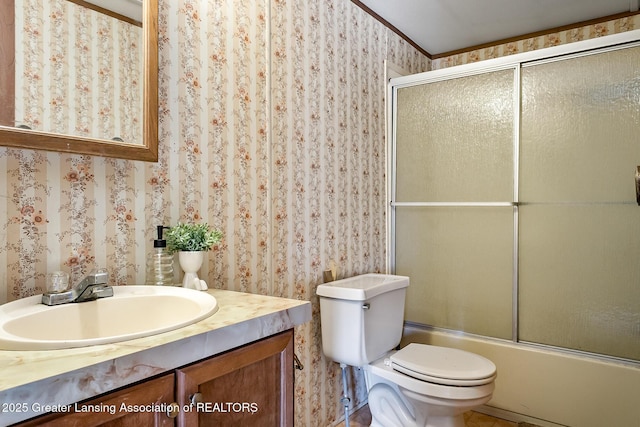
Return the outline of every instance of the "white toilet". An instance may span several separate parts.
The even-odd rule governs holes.
[[[397,351],[393,350],[399,345],[402,334],[406,289],[409,285],[409,277],[379,274],[366,274],[319,285],[317,289],[320,303],[323,351],[328,358],[341,364],[360,367],[364,370],[368,396],[368,403],[373,418],[371,426],[380,427],[464,427],[463,413],[489,401],[493,393],[496,367],[491,361],[481,356],[457,349],[412,343]]]

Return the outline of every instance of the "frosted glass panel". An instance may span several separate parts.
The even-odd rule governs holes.
[[[640,160],[640,141],[639,136],[640,112],[640,47],[627,49],[527,67],[522,69],[522,92],[521,161],[521,177],[520,199],[525,202],[582,201],[617,201],[635,202],[633,175]]]
[[[397,127],[396,134],[397,164],[397,201],[511,201],[513,197],[513,116],[514,70],[505,70],[496,72],[399,89],[397,93]]]
[[[396,209],[396,274],[411,276],[411,281],[406,300],[406,320],[483,335],[511,339],[513,248],[513,208],[425,208],[403,207]]]
[[[540,205],[520,207],[519,265],[520,335],[521,340],[640,360],[640,207],[613,205],[553,206]]]
[[[640,120],[640,48],[636,47],[525,67],[522,71],[522,117],[520,159],[520,187],[519,286],[519,328],[521,340],[640,360],[640,209],[635,204],[634,172],[640,161],[638,134]]]

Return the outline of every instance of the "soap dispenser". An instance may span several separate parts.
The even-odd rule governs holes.
[[[163,231],[170,227],[161,226],[157,226],[157,239],[154,240],[154,248],[147,258],[146,281],[146,285],[174,285],[173,255],[169,253],[166,242],[163,238]]]

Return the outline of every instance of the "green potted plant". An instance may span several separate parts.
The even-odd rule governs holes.
[[[165,233],[165,237],[167,244],[167,248],[173,253],[183,251],[208,251],[217,243],[222,239],[222,233],[218,230],[210,228],[206,223],[202,224],[195,224],[179,223],[171,228]]]
[[[181,268],[185,272],[182,283],[182,287],[200,290],[206,290],[207,286],[204,280],[200,280],[197,274],[204,260],[204,252],[208,251],[217,243],[222,239],[222,233],[218,230],[210,228],[207,224],[194,224],[178,223],[177,225],[169,228],[165,235],[168,250],[172,253],[178,252],[179,261]]]

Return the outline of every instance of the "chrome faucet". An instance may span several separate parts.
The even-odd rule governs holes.
[[[50,306],[75,302],[78,303],[113,296],[113,288],[106,284],[108,280],[108,272],[103,269],[92,272],[87,276],[77,285],[66,291],[57,293],[51,292],[44,293],[42,297],[42,303]]]

